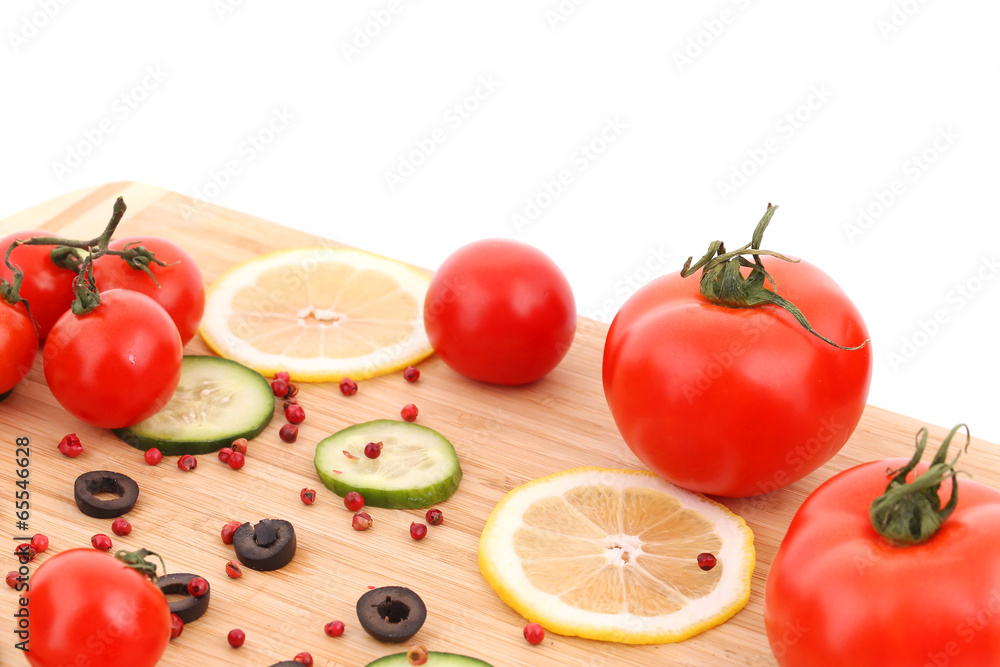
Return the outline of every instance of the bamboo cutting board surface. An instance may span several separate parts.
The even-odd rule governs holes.
[[[179,471],[172,456],[155,468],[109,432],[83,424],[60,408],[44,383],[40,357],[25,381],[0,406],[0,432],[7,453],[0,469],[3,496],[12,500],[15,488],[14,439],[30,437],[31,528],[16,532],[12,501],[4,501],[0,529],[11,536],[44,532],[52,545],[31,564],[32,571],[58,551],[87,546],[93,533],[112,534],[116,549],[145,547],[164,556],[169,571],[204,575],[212,585],[211,609],[168,646],[161,665],[186,666],[200,664],[267,666],[308,650],[319,667],[356,667],[407,647],[377,643],[362,630],[355,614],[355,600],[371,586],[402,585],[414,589],[428,605],[428,620],[411,643],[479,657],[498,667],[550,665],[601,667],[614,665],[773,666],[762,619],[764,585],[771,560],[794,513],[808,494],[831,475],[861,462],[893,456],[909,457],[920,421],[869,407],[846,448],[828,464],[792,486],[764,496],[721,501],[746,519],[754,533],[758,560],[747,607],[727,623],[681,643],[655,646],[627,646],[548,634],[542,646],[529,646],[520,634],[525,621],[498,599],[480,575],[477,564],[478,537],[493,506],[514,486],[549,473],[584,465],[642,469],[619,436],[605,402],[600,376],[605,325],[581,318],[573,346],[560,366],[543,380],[525,387],[492,387],[462,378],[433,356],[420,365],[421,379],[411,385],[399,373],[362,382],[356,396],[344,398],[335,384],[301,385],[299,400],[308,415],[294,445],[279,441],[280,404],[268,429],[251,443],[245,468],[236,473],[207,454],[192,473]],[[457,493],[440,507],[446,520],[419,543],[408,537],[409,522],[422,519],[423,511],[372,509],[374,528],[357,534],[340,499],[321,486],[312,463],[315,443],[347,425],[378,418],[397,418],[401,406],[412,401],[421,409],[418,423],[437,429],[455,445],[465,476]],[[71,238],[92,238],[104,228],[116,197],[122,195],[129,208],[116,236],[147,234],[170,238],[194,255],[208,285],[236,262],[276,249],[335,243],[149,185],[123,182],[75,191],[0,222],[0,234],[41,227]],[[265,517],[287,519],[297,528],[298,552],[290,565],[271,574],[244,569],[243,577],[233,581],[224,574],[224,564],[236,555],[218,538],[222,524],[232,519],[255,522]],[[79,473],[97,469],[114,469],[135,478],[141,489],[129,537],[113,537],[108,520],[93,519],[77,511],[71,485]],[[1000,447],[975,439],[962,467],[978,480],[1000,489]],[[0,593],[4,625],[1,664],[27,665],[12,638],[15,592]],[[60,455],[55,444],[71,431],[81,437],[85,453],[73,460]],[[246,631],[247,642],[240,650],[229,647],[225,635],[236,626]],[[348,627],[341,638],[325,637],[323,625],[338,618]],[[319,490],[318,502],[308,508],[299,501],[299,490],[306,486]],[[210,353],[198,336],[186,348],[187,355]],[[940,440],[948,429],[933,426],[930,437]],[[7,570],[16,569],[15,557],[9,555]]]

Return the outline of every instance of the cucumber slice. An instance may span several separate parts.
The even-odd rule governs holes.
[[[422,508],[443,501],[452,495],[461,481],[462,473],[455,450],[448,440],[431,428],[407,422],[391,420],[376,420],[348,427],[321,441],[317,446],[314,462],[318,474],[325,486],[342,497],[352,490],[361,493],[367,505],[388,508]],[[381,453],[376,459],[369,459],[363,451],[368,442],[383,442]]]
[[[430,651],[423,667],[492,667],[490,664],[478,659],[458,654]],[[370,663],[365,667],[410,667],[406,653],[397,653],[379,658]]]
[[[250,439],[260,434],[270,422],[274,414],[275,400],[270,384],[261,374],[234,361],[212,356],[184,356],[182,364],[181,379],[172,397],[165,407],[151,417],[128,428],[113,430],[116,435],[131,446],[144,450],[154,447],[159,448],[164,455],[201,454],[217,451],[241,437]]]

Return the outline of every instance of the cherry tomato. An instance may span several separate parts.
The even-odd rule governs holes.
[[[890,665],[968,667],[995,665],[1000,654],[1000,554],[995,547],[1000,541],[1000,491],[961,477],[956,509],[929,541],[912,546],[893,546],[874,530],[868,512],[873,499],[883,494],[891,476],[886,473],[908,463],[901,458],[861,464],[834,476],[814,491],[797,512],[774,559],[768,575],[764,604],[765,623],[771,649],[779,664],[786,667],[840,665],[871,667]],[[944,507],[952,491],[951,481],[945,481],[937,493]],[[927,464],[918,464],[917,472],[926,471]]]
[[[30,613],[27,631],[28,661],[33,667],[57,667],[73,665],[99,665],[103,667],[154,667],[163,654],[170,638],[170,613],[167,599],[155,584],[111,555],[91,549],[74,549],[53,555],[32,574],[25,608]]]
[[[748,496],[772,491],[798,480],[822,465],[842,448],[860,420],[868,393],[872,371],[871,344],[856,350],[842,350],[809,333],[784,309],[770,304],[748,308],[732,308],[709,302],[699,291],[699,277],[670,274],[654,280],[627,300],[613,321],[606,338],[603,366],[604,392],[619,431],[629,448],[652,470],[672,483],[698,492],[728,496]],[[779,287],[778,293],[799,307],[815,330],[843,346],[856,346],[869,338],[859,311],[831,278],[810,263],[771,260],[765,264]]]
[[[24,274],[24,278],[20,288],[20,296],[29,302],[31,313],[38,326],[38,338],[44,341],[55,322],[70,306],[74,297],[72,284],[76,276],[74,271],[56,266],[50,259],[50,252],[57,246],[22,246],[11,252],[11,263],[20,267]],[[0,240],[0,277],[11,282],[13,275],[2,260],[2,255],[15,240],[43,236],[53,236],[53,233],[43,230],[28,230],[7,235]]]
[[[429,339],[436,353],[455,371],[471,379],[507,385],[518,385],[538,380],[552,370],[566,354],[574,337],[577,317],[571,287],[555,263],[542,252],[524,243],[502,239],[487,239],[466,245],[449,256],[433,276],[425,301],[424,320]]]
[[[31,321],[23,307],[13,306],[0,298],[0,358],[4,359],[0,367],[0,395],[6,394],[24,378],[34,363],[38,347],[38,339]]]
[[[105,255],[94,261],[94,272],[96,284],[101,291],[118,288],[138,291],[150,297],[164,308],[173,320],[185,345],[192,339],[198,328],[203,314],[205,301],[205,289],[201,273],[191,256],[180,246],[164,238],[134,236],[113,240],[109,245],[109,249],[122,250],[126,245],[138,242],[161,260],[172,266],[160,266],[154,262],[147,267],[156,278],[155,282],[145,271],[131,267],[119,256]]]
[[[180,379],[182,350],[179,334],[166,311],[150,298],[138,292],[118,289],[101,292],[101,303],[90,313],[78,316],[69,311],[60,318],[52,329],[43,354],[44,371],[48,386],[59,403],[73,415],[91,425],[107,428],[125,428],[151,416],[168,402]]]

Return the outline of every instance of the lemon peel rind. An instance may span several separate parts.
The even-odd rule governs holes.
[[[745,607],[750,597],[752,576],[756,562],[752,532],[743,519],[715,500],[675,486],[648,471],[583,467],[556,473],[525,483],[508,492],[493,510],[481,534],[478,561],[483,577],[505,603],[530,622],[536,622],[555,634],[630,644],[663,644],[681,641],[724,623]],[[720,554],[729,564],[738,560],[738,569],[730,565],[716,589],[721,591],[723,581],[732,582],[733,593],[725,598],[709,618],[698,618],[677,627],[655,628],[655,618],[671,618],[688,608],[660,617],[642,617],[626,613],[610,614],[580,610],[564,603],[555,596],[535,589],[526,579],[516,554],[512,560],[509,553],[499,559],[487,546],[498,534],[495,517],[499,517],[529,489],[546,485],[557,485],[560,480],[570,480],[566,488],[596,482],[582,479],[583,475],[631,475],[644,486],[663,490],[679,500],[683,506],[708,512],[728,522],[728,547]],[[549,613],[539,612],[537,603],[532,605],[518,589],[519,585],[535,595],[549,600],[554,611]],[[611,627],[601,621],[626,621],[638,627],[634,630]],[[745,556],[737,560],[727,556],[735,551],[745,551]],[[578,482],[571,481],[573,477],[582,477]],[[721,522],[713,521],[718,529]]]
[[[284,249],[254,257],[230,267],[207,289],[205,316],[198,332],[210,350],[217,355],[241,363],[269,378],[279,371],[289,372],[291,380],[301,382],[323,382],[338,381],[343,377],[362,380],[392,373],[418,363],[434,353],[423,326],[423,305],[431,274],[394,259],[349,247],[316,246]],[[241,340],[225,323],[232,311],[229,303],[235,290],[249,283],[239,279],[255,268],[257,275],[270,268],[289,264],[296,254],[315,261],[343,261],[384,272],[401,283],[413,285],[415,289],[407,290],[417,301],[415,317],[410,322],[415,333],[407,339],[364,356],[328,361],[323,358],[308,357],[298,358],[298,364],[288,362],[288,358],[259,351]]]

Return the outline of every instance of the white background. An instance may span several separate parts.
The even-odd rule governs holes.
[[[863,312],[877,354],[870,403],[945,427],[966,420],[975,435],[1000,443],[997,336],[1000,277],[996,200],[1000,56],[996,36],[1000,7],[996,2],[724,0],[709,2],[548,2],[371,1],[350,3],[177,0],[169,3],[6,0],[0,20],[0,82],[3,90],[0,218],[75,188],[121,179],[148,182],[432,269],[463,243],[492,235],[519,239],[546,251],[568,275],[582,315],[608,322],[633,289],[701,254],[716,237],[733,247],[746,243],[767,202],[780,204],[764,246],[808,259],[834,277]]]

